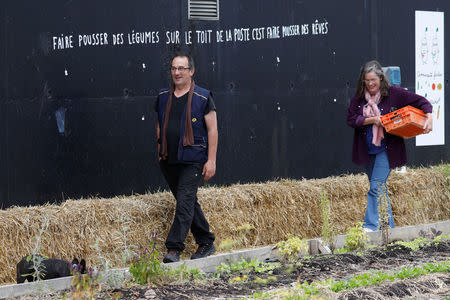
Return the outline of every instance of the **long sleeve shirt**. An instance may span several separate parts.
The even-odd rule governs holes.
[[[357,164],[362,165],[369,165],[369,157],[366,139],[366,130],[363,124],[366,118],[363,115],[363,106],[367,103],[364,97],[360,98],[355,94],[352,98],[347,111],[347,124],[355,129],[354,134],[352,153],[352,161]],[[425,113],[432,113],[432,105],[426,98],[399,87],[390,86],[389,90],[389,94],[381,99],[379,105],[381,116],[409,105],[420,109]],[[399,167],[405,164],[407,160],[406,153],[406,149],[403,138],[386,133],[385,134],[386,150],[391,168]]]

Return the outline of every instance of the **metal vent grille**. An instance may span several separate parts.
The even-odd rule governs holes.
[[[219,20],[219,0],[188,0],[189,6],[189,16],[188,16],[190,20]]]

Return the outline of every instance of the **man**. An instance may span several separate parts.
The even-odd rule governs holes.
[[[158,115],[157,131],[159,159],[162,172],[176,200],[176,209],[174,219],[165,243],[168,252],[164,257],[163,262],[167,263],[179,261],[180,254],[185,248],[184,241],[190,228],[198,247],[196,253],[192,255],[191,259],[203,258],[212,254],[216,251],[213,244],[215,238],[209,229],[209,225],[198,202],[197,195],[198,186],[203,178],[208,181],[216,172],[216,155],[218,139],[216,109],[210,92],[194,84],[193,76],[195,71],[193,58],[188,53],[178,52],[173,57],[171,65],[172,87],[160,91],[156,104]]]

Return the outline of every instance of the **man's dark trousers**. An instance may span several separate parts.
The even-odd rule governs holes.
[[[168,184],[171,191],[176,199],[176,209],[174,219],[165,244],[168,250],[176,250],[183,251],[185,248],[184,242],[190,229],[198,245],[210,244],[214,242],[215,238],[213,234],[209,231],[209,225],[198,202],[197,195],[198,186],[202,182],[203,176],[202,177],[203,164],[169,164],[161,159],[160,164],[162,172]]]

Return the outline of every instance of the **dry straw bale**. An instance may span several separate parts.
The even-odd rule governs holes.
[[[39,252],[47,256],[69,260],[75,257],[85,257],[90,265],[98,264],[101,256],[111,261],[110,267],[120,267],[127,263],[122,262],[124,245],[134,245],[139,252],[149,247],[152,233],[158,233],[157,243],[160,253],[164,253],[164,241],[173,217],[175,200],[169,192],[102,199],[91,199],[69,200],[59,205],[47,205],[31,207],[15,207],[0,211],[0,284],[15,282],[16,263],[36,246],[36,238],[45,218],[49,220],[42,237]],[[288,233],[308,238],[320,236],[322,224],[320,206],[321,192],[325,192],[331,204],[332,222],[335,226],[335,233],[343,233],[357,222],[363,220],[368,186],[367,176],[360,174],[312,180],[284,180],[250,184],[238,184],[226,187],[206,187],[200,189],[198,195],[203,209],[217,238],[216,245],[226,238],[234,240],[237,248],[251,247],[272,244],[284,239]],[[396,225],[401,226],[450,219],[449,164],[437,167],[410,169],[406,175],[392,172],[388,184]],[[196,250],[191,234],[187,241],[186,256]],[[239,226],[247,226],[248,230],[238,230]],[[127,239],[122,238],[126,232]]]

